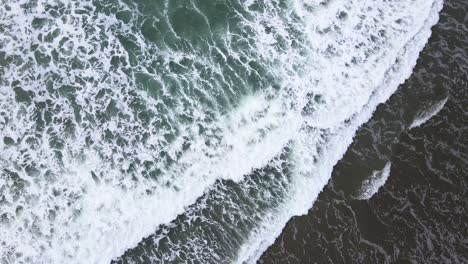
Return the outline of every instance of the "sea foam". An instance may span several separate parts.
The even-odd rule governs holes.
[[[250,233],[237,254],[237,262],[254,262],[279,233],[289,218],[306,212],[329,179],[334,164],[341,158],[358,127],[369,119],[378,104],[384,102],[410,74],[419,52],[425,44],[442,5],[441,1],[373,1],[298,1],[282,3],[275,1],[250,1],[238,3],[232,18],[237,27],[224,26],[204,15],[204,9],[193,2],[187,7],[169,3],[154,9],[119,3],[84,1],[42,1],[12,1],[0,7],[0,55],[3,59],[0,69],[0,191],[0,259],[6,263],[106,263],[118,257],[154,231],[161,224],[168,223],[182,213],[220,179],[238,182],[254,170],[268,165],[286,147],[291,147],[292,185],[285,201],[265,216]],[[188,12],[195,22],[181,27],[177,25],[177,13]],[[200,33],[194,37],[188,26]]]
[[[365,180],[364,181],[361,188],[361,192],[355,198],[361,200],[365,200],[369,199],[377,193],[380,188],[384,185],[390,175],[391,163],[392,162],[388,162],[384,167],[384,168],[380,170],[374,171],[370,177]]]
[[[448,97],[446,97],[446,98],[440,101],[435,103],[420,111],[415,117],[412,123],[409,127],[410,129],[413,128],[418,127],[425,123],[440,112],[442,110],[446,103],[448,99]]]

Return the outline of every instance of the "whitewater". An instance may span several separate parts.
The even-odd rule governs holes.
[[[333,167],[344,154],[359,126],[369,120],[378,105],[385,102],[410,75],[420,52],[429,38],[443,3],[439,0],[391,1],[336,0],[284,1],[131,1],[3,0],[0,6],[0,262],[5,263],[108,263],[121,257],[147,237],[153,237],[146,258],[154,262],[254,263],[274,240],[291,217],[306,213],[330,178]]]

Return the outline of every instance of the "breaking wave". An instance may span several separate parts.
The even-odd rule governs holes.
[[[160,242],[151,244],[153,248],[161,247],[167,230],[178,227],[170,224],[184,216],[181,226],[223,222],[209,246],[203,236],[210,233],[202,227],[197,237],[185,234],[189,246],[166,241],[158,258],[170,261],[185,259],[213,262],[222,257],[231,262],[254,262],[273,241],[290,217],[307,212],[331,175],[332,168],[345,152],[359,126],[370,118],[377,105],[385,101],[409,75],[438,18],[442,4],[440,0],[390,1],[379,0],[321,1],[143,1],[107,0],[103,1],[16,0],[1,2],[0,10],[0,260],[5,263],[106,263],[116,258],[165,225],[165,231],[155,234]],[[217,215],[197,216],[210,203],[215,208],[231,208]],[[225,230],[243,233],[238,238]]]

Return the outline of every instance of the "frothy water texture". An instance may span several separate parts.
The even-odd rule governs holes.
[[[361,193],[355,198],[362,200],[370,199],[372,196],[378,192],[379,188],[383,186],[388,178],[390,174],[391,164],[391,162],[388,162],[384,167],[382,170],[374,171],[371,176],[364,181],[362,186]]]
[[[446,98],[440,101],[428,106],[417,114],[413,122],[410,126],[410,128],[414,128],[420,126],[439,113],[445,105],[448,99],[448,97],[446,97]]]
[[[437,20],[443,2],[439,0],[258,1],[138,0],[71,1],[59,0],[1,1],[0,12],[0,263],[107,263],[113,260],[138,263],[137,252],[122,256],[127,249],[149,247],[145,257],[153,261],[226,262],[255,262],[292,216],[306,213],[330,177],[333,167],[346,150],[359,126],[370,118],[377,105],[385,101],[409,75]],[[152,234],[152,241],[138,243]]]

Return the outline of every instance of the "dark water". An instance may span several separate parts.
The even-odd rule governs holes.
[[[450,0],[445,2],[439,22],[433,29],[432,37],[422,53],[411,77],[386,104],[380,106],[370,121],[360,129],[355,141],[341,161],[336,166],[331,180],[307,215],[291,219],[276,242],[264,254],[258,263],[468,263],[468,62],[468,1]],[[391,160],[391,174],[385,185],[369,200],[357,200],[352,198],[357,186],[353,179],[367,177],[372,171],[382,167]],[[438,114],[419,127],[407,129],[419,111],[448,97],[447,103]]]

